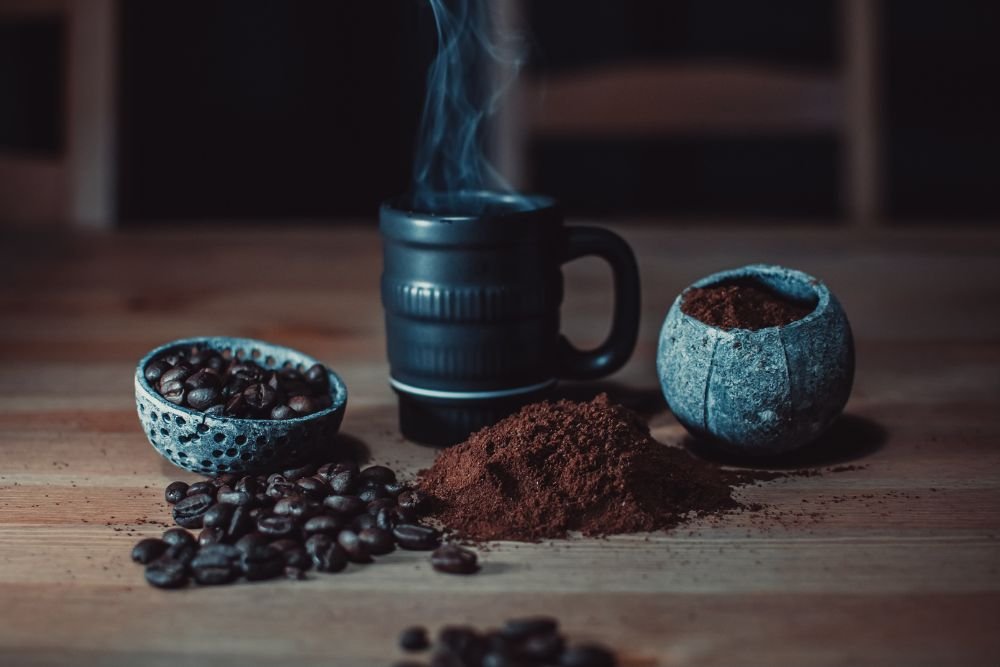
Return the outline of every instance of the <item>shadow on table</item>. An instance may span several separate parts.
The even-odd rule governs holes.
[[[607,393],[612,402],[618,403],[647,418],[668,410],[660,385],[639,388],[608,381],[560,383],[553,391],[552,399],[567,399],[575,401],[588,401],[602,393]]]
[[[888,431],[875,421],[855,415],[843,414],[825,435],[800,450],[768,457],[754,457],[724,451],[711,443],[688,437],[682,443],[689,451],[698,457],[718,464],[735,467],[774,470],[785,470],[847,464],[861,460],[880,450],[888,440]]]

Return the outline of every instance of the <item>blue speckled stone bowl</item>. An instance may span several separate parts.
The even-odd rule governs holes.
[[[802,272],[774,265],[752,265],[707,276],[682,292],[671,306],[661,331],[657,359],[657,371],[666,400],[673,413],[692,435],[741,454],[774,454],[799,448],[822,435],[842,411],[852,387],[854,368],[854,349],[850,326],[841,305],[822,282]],[[755,280],[777,292],[792,298],[816,303],[813,311],[802,319],[783,326],[756,330],[715,328],[683,313],[680,306],[688,290],[739,278]]]
[[[158,394],[145,378],[144,370],[151,361],[171,351],[197,346],[218,351],[225,356],[250,359],[267,368],[295,366],[301,370],[317,363],[315,359],[291,349],[252,339],[223,337],[208,337],[176,340],[151,351],[137,365],[135,376],[135,391],[138,416],[144,431],[153,447],[170,462],[189,471],[210,475],[225,473],[253,473],[271,470],[302,460],[330,445],[340,426],[346,408],[347,390],[340,377],[331,371],[329,375],[332,404],[329,408],[303,417],[281,420],[260,420],[213,416],[171,403]]]

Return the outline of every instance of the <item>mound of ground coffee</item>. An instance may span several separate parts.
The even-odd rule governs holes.
[[[718,513],[741,507],[731,494],[732,486],[749,481],[745,473],[728,472],[654,440],[640,417],[622,406],[615,405],[603,394],[589,402],[558,401],[533,404],[493,426],[473,434],[467,441],[440,453],[431,468],[421,472],[417,485],[431,497],[431,513],[460,537],[473,540],[509,540],[530,541],[563,537],[571,530],[592,536],[668,529],[697,514]]]
[[[803,318],[814,309],[814,304],[793,300],[754,280],[743,279],[728,281],[702,288],[692,288],[686,294],[681,305],[682,312],[712,326],[724,329],[742,328],[752,330],[785,325]]]

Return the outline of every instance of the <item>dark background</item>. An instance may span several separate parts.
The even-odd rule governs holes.
[[[119,3],[117,208],[120,221],[328,219],[373,216],[379,201],[407,189],[426,68],[434,52],[433,23],[428,4],[414,0],[319,1],[313,0],[147,0]],[[983,1],[885,0],[879,9],[879,127],[883,154],[885,218],[896,223],[1000,220],[1000,187],[997,78],[1000,4]],[[532,189],[556,195],[573,212],[583,214],[807,219],[834,222],[844,219],[841,140],[833,131],[823,132],[606,139],[580,136],[533,141],[528,148]],[[841,25],[837,2],[709,0],[547,0],[524,3],[533,52],[526,76],[541,78],[605,63],[635,61],[752,62],[805,71],[832,71],[843,65]],[[57,18],[0,22],[0,150],[22,154],[56,154],[64,147],[64,27]]]

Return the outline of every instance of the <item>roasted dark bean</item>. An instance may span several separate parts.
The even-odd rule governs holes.
[[[342,547],[336,543],[332,543],[311,556],[318,571],[331,573],[341,571],[346,567],[348,558],[346,553]]]
[[[205,481],[201,481],[193,484],[189,487],[186,495],[189,496],[200,494],[207,494],[213,497],[218,489],[211,482]]]
[[[515,618],[506,621],[500,631],[503,636],[511,640],[520,641],[536,635],[547,635],[557,632],[558,628],[558,621],[553,618],[545,616],[535,616],[531,617]]]
[[[324,499],[323,505],[329,509],[340,514],[351,516],[364,512],[367,507],[367,503],[356,496],[330,495]]]
[[[343,530],[338,535],[337,539],[338,543],[344,550],[349,560],[356,563],[369,563],[373,561],[367,547],[360,539],[358,534],[350,530]]]
[[[275,515],[260,517],[257,521],[257,528],[260,533],[273,538],[284,537],[291,535],[295,529],[295,522],[291,517]]]
[[[355,516],[351,522],[351,527],[354,531],[359,532],[366,529],[373,528],[378,528],[376,518],[366,513]]]
[[[476,554],[472,551],[455,545],[445,545],[432,552],[431,561],[433,567],[436,571],[454,574],[472,574],[479,570]]]
[[[329,478],[329,486],[334,495],[351,495],[357,490],[357,473],[350,470],[346,470],[335,474]]]
[[[150,585],[160,588],[172,589],[184,586],[187,582],[186,566],[182,563],[176,561],[165,559],[161,559],[148,564],[145,571],[145,578]]]
[[[237,506],[234,510],[225,531],[227,541],[235,542],[254,529],[255,521],[251,516],[251,510],[244,506]]]
[[[520,649],[522,654],[536,662],[545,663],[550,663],[556,661],[562,653],[565,647],[565,641],[563,637],[555,632],[547,634],[538,634],[529,638],[522,643]]]
[[[252,384],[244,390],[242,395],[245,402],[255,411],[270,413],[270,410],[274,407],[277,396],[277,392],[266,384]]]
[[[316,363],[305,372],[305,378],[308,383],[316,388],[321,390],[327,388],[329,384],[329,378],[327,369],[321,364]]]
[[[297,491],[297,487],[293,484],[286,481],[282,477],[282,480],[269,483],[266,491],[266,495],[274,500],[278,500],[287,496],[295,494]]]
[[[203,528],[198,537],[198,543],[200,546],[204,546],[221,542],[225,539],[225,531],[223,527],[219,526],[212,526]]]
[[[230,397],[226,403],[224,411],[226,415],[236,418],[246,418],[251,416],[252,410],[243,397],[241,392]]]
[[[161,539],[169,545],[172,546],[180,544],[187,544],[193,546],[196,544],[196,540],[190,532],[181,528],[170,528],[164,532]]]
[[[186,565],[192,560],[197,553],[198,549],[197,542],[189,544],[187,543],[170,545],[161,558],[161,559],[172,560],[182,563]]]
[[[186,397],[186,391],[181,381],[173,381],[162,384],[160,392],[163,397],[168,401],[177,405],[182,405]]]
[[[234,545],[238,550],[244,553],[255,547],[265,546],[269,543],[270,539],[258,532],[252,532],[244,535],[237,540]]]
[[[359,476],[362,482],[374,482],[383,485],[396,481],[396,475],[391,469],[385,466],[378,465],[374,465],[366,468],[361,471]]]
[[[226,526],[228,525],[236,508],[234,505],[224,503],[220,502],[210,507],[203,515],[203,525],[207,527]]]
[[[241,562],[241,567],[246,578],[251,581],[273,578],[283,573],[284,561],[280,553],[269,546],[257,546],[249,549],[244,553]]]
[[[160,378],[160,384],[163,389],[167,384],[171,384],[175,382],[181,383],[182,388],[184,382],[192,373],[193,367],[186,362],[181,362],[170,369],[163,372]]]
[[[193,495],[189,495],[185,498],[173,506],[173,516],[175,523],[185,528],[202,528],[204,515],[214,502],[213,498],[205,492]]]
[[[420,512],[426,509],[427,501],[427,495],[422,491],[415,489],[412,489],[401,492],[397,499],[398,506],[404,509]]]
[[[426,650],[430,645],[429,639],[427,631],[424,627],[416,626],[405,628],[399,637],[399,645],[403,650],[413,652]]]
[[[250,506],[254,499],[250,494],[244,491],[228,490],[224,492],[221,488],[217,496],[217,502],[224,503],[233,506]]]
[[[405,483],[397,481],[389,482],[384,485],[385,490],[388,495],[389,496],[395,499],[403,492],[410,489],[409,485]]]
[[[259,477],[252,475],[248,475],[240,478],[236,483],[234,489],[240,492],[244,492],[252,496],[265,491],[266,490],[266,486]]]
[[[163,360],[155,360],[146,366],[144,373],[144,376],[148,382],[154,385],[160,380],[163,374],[171,368],[170,364]]]
[[[382,509],[389,508],[394,508],[396,504],[395,500],[387,497],[374,500],[368,503],[367,508],[367,512],[373,516],[377,516]]]
[[[616,661],[614,654],[605,648],[601,646],[591,644],[572,647],[563,652],[558,663],[561,667],[615,667]]]
[[[242,556],[242,552],[236,545],[222,543],[213,544],[202,546],[198,552],[198,556],[210,556],[224,558],[234,563],[238,562]]]
[[[366,485],[361,487],[357,497],[366,503],[369,503],[387,496],[384,485],[377,483],[369,483]]]
[[[395,549],[395,545],[393,535],[388,531],[376,527],[363,529],[358,533],[358,537],[361,543],[365,545],[370,553],[374,555],[380,555],[388,553]]]
[[[316,411],[316,406],[313,398],[305,395],[297,395],[289,397],[287,405],[290,409],[301,415],[307,415]]]
[[[296,468],[292,468],[283,470],[282,473],[288,481],[293,482],[303,477],[308,477],[314,475],[318,467],[315,463],[308,463]]]
[[[184,382],[185,387],[190,390],[202,389],[209,388],[217,390],[221,387],[221,378],[218,373],[210,369],[201,369],[189,376]]]
[[[161,539],[153,538],[147,538],[138,542],[133,548],[131,553],[131,557],[134,562],[142,564],[147,564],[160,557],[167,549],[169,545]]]
[[[320,509],[320,505],[317,501],[299,496],[290,496],[280,500],[275,503],[274,510],[275,514],[293,517],[296,519],[305,519],[317,513]]]
[[[322,533],[332,535],[336,534],[344,525],[344,520],[341,516],[320,515],[311,518],[307,520],[303,527],[304,532],[307,534]]]
[[[306,580],[307,576],[303,568],[292,566],[288,566],[286,565],[284,569],[284,577],[289,580]]]
[[[382,508],[376,517],[376,526],[383,530],[391,532],[397,523],[399,523],[397,516],[397,508]]]
[[[315,559],[316,555],[327,549],[330,545],[335,544],[335,540],[333,536],[322,533],[317,533],[312,535],[305,541],[304,546],[307,553]]]
[[[321,501],[327,495],[328,491],[327,485],[314,477],[303,477],[298,480],[296,485],[303,494]]]
[[[188,406],[196,410],[204,410],[218,403],[220,399],[220,394],[217,388],[211,387],[193,389],[188,391],[186,399]]]
[[[412,550],[429,550],[437,548],[440,544],[440,534],[436,529],[419,524],[407,523],[403,523],[395,526],[393,530],[393,534],[399,546],[405,549]]]
[[[177,503],[186,496],[188,488],[188,484],[182,481],[175,481],[167,486],[164,493],[165,499],[168,503],[173,504]]]
[[[307,570],[311,568],[313,564],[311,558],[300,543],[292,539],[284,539],[275,541],[271,545],[272,548],[278,550],[282,557],[286,567],[294,567],[301,570]]]
[[[275,406],[271,409],[270,416],[271,420],[280,420],[294,418],[300,416],[286,404],[280,404]]]

